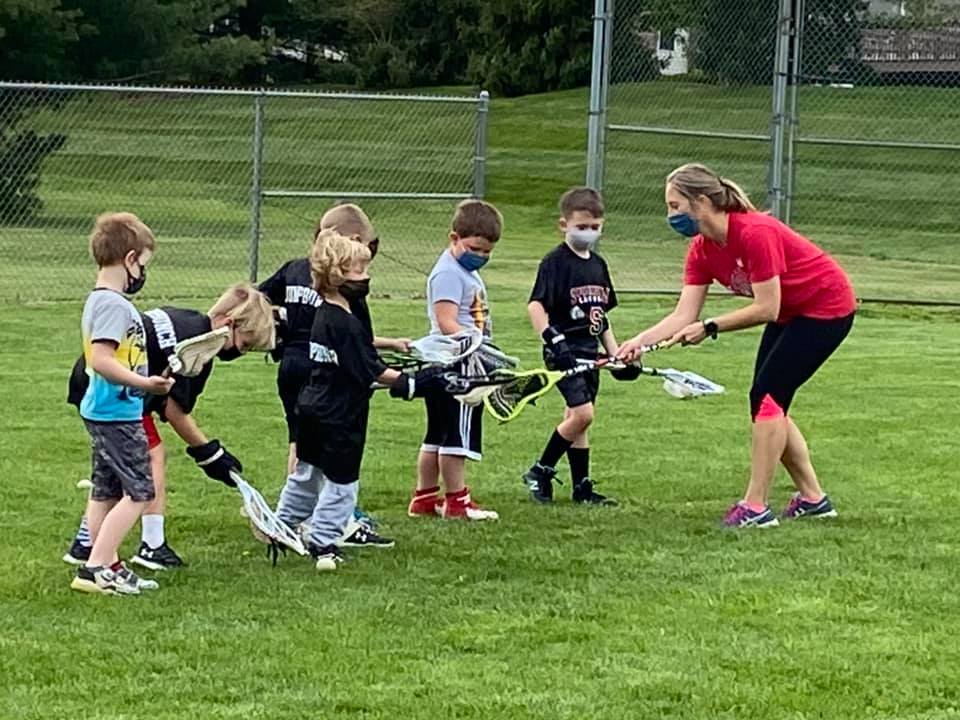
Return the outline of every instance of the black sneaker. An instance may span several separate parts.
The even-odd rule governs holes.
[[[138,551],[131,559],[131,562],[151,570],[161,570],[177,568],[185,565],[184,561],[172,550],[166,542],[156,548],[151,548],[144,542],[142,542]]]
[[[67,553],[63,555],[62,560],[70,565],[79,566],[85,565],[89,559],[92,547],[83,545],[75,538]]]
[[[553,502],[553,488],[552,481],[556,475],[556,469],[542,465],[537,461],[522,477],[523,481],[529,490],[531,499],[542,504],[548,504]]]
[[[378,534],[377,532],[358,521],[353,521],[348,527],[344,537],[339,540],[337,545],[347,547],[359,547],[390,548],[395,546],[394,540],[386,538]]]
[[[346,560],[341,550],[335,545],[329,545],[321,547],[312,544],[308,546],[308,550],[311,556],[315,561],[315,566],[318,571],[332,571],[338,569]]]
[[[585,477],[582,481],[574,485],[572,498],[574,503],[590,505],[613,506],[617,506],[618,502],[614,499],[595,492],[593,481]]]

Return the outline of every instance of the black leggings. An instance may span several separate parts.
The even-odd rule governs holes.
[[[853,324],[854,313],[841,318],[826,320],[798,317],[782,325],[771,323],[766,325],[758,350],[750,396],[751,417],[755,420],[765,397],[769,396],[786,415],[797,390],[817,371],[839,346],[848,334]]]

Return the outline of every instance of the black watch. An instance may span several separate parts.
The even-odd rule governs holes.
[[[716,321],[712,319],[708,319],[703,321],[703,325],[705,333],[707,336],[716,341],[719,330],[718,325]]]

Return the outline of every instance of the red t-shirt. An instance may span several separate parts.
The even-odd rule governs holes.
[[[781,305],[777,322],[782,324],[798,316],[820,319],[833,319],[847,316],[856,309],[856,299],[849,279],[838,263],[826,252],[772,216],[760,212],[736,213],[728,214],[727,241],[722,246],[698,235],[692,240],[686,257],[685,285],[710,285],[715,279],[737,295],[753,297],[752,284],[769,280],[779,275],[781,290]]]

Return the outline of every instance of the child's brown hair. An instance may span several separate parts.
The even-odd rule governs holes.
[[[568,219],[577,211],[586,212],[596,218],[603,218],[605,210],[601,194],[592,188],[580,186],[569,189],[562,195],[559,205],[562,217]]]
[[[369,249],[363,244],[355,242],[333,230],[322,230],[316,237],[310,256],[311,276],[314,288],[322,295],[337,289],[343,284],[345,275],[358,263],[368,263],[371,256]]]
[[[102,213],[97,218],[89,239],[90,252],[98,266],[103,267],[121,263],[130,251],[134,251],[138,257],[145,250],[155,251],[156,241],[151,229],[135,215],[128,212]]]
[[[482,200],[474,199],[467,199],[458,204],[452,220],[452,231],[460,237],[482,237],[493,243],[499,240],[502,232],[503,220],[501,213],[492,204]]]

